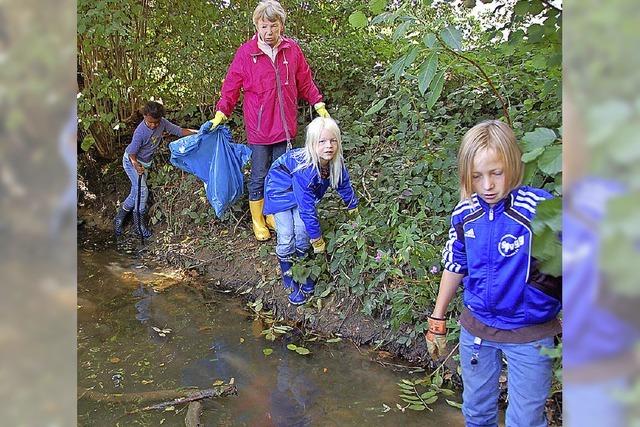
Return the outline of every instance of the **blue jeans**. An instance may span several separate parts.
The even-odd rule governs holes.
[[[298,207],[292,209],[274,214],[276,226],[277,241],[276,248],[276,253],[279,259],[293,262],[293,257],[296,252],[306,253],[310,246],[310,241],[304,223],[300,217]]]
[[[553,347],[553,337],[527,343],[519,344],[503,343],[483,340],[479,346],[474,345],[474,337],[462,326],[460,333],[460,359],[463,381],[463,405],[462,409],[467,427],[482,426],[497,426],[498,416],[499,379],[502,365],[501,360],[502,353],[506,357],[508,365],[507,377],[508,385],[508,406],[506,412],[505,426],[510,427],[522,426],[531,427],[545,427],[547,423],[544,409],[551,385],[552,371],[552,360],[548,357],[540,354],[541,347]],[[471,364],[473,353],[477,353],[477,364]]]
[[[248,185],[249,195],[249,200],[254,201],[264,199],[264,181],[270,167],[273,162],[286,152],[287,141],[274,144],[266,145],[248,144],[252,152],[251,157],[251,168],[250,177]]]
[[[125,151],[123,158],[123,167],[131,182],[131,186],[130,193],[124,201],[122,205],[125,210],[130,211],[138,208],[136,203],[138,195],[138,181],[139,175],[135,168],[129,159],[128,155]],[[145,209],[148,195],[147,180],[147,168],[145,168],[145,172],[142,177],[141,183],[140,200],[140,212],[145,212]]]

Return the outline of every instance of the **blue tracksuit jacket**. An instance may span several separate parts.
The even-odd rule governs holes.
[[[561,308],[561,279],[545,275],[538,270],[536,260],[531,256],[533,234],[531,226],[539,202],[553,196],[543,190],[521,185],[492,207],[474,194],[471,201],[466,200],[459,203],[452,214],[449,238],[443,251],[444,269],[463,275],[464,292],[463,301],[476,318],[491,327],[502,329],[512,329],[548,321],[556,317]]]
[[[324,195],[330,184],[329,178],[323,180],[315,169],[311,167],[295,171],[300,162],[298,158],[303,150],[299,148],[287,152],[273,163],[265,180],[265,202],[263,210],[263,214],[273,214],[298,207],[300,216],[305,225],[307,233],[311,239],[317,239],[322,235],[316,209],[316,205]],[[345,203],[348,209],[354,209],[359,203],[351,184],[347,169],[343,168],[340,183],[337,188],[338,193]]]

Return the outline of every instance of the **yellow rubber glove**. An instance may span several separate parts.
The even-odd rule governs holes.
[[[216,111],[214,118],[210,120],[212,124],[210,128],[210,130],[212,130],[219,125],[227,120],[227,118],[225,114],[220,111]]]
[[[356,207],[347,211],[348,215],[353,216],[357,215],[359,211],[358,212],[358,207]]]
[[[445,355],[446,343],[446,319],[442,318],[436,318],[429,316],[428,319],[428,330],[425,336],[428,352],[432,359],[432,360],[436,360]]]
[[[314,105],[314,108],[320,117],[325,118],[331,118],[331,117],[325,107],[325,103],[323,102],[319,102]]]
[[[315,254],[324,253],[326,250],[326,244],[322,236],[318,237],[320,238],[315,239],[311,239],[311,243]]]

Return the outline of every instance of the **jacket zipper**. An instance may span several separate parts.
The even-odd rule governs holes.
[[[490,227],[489,230],[489,238],[488,259],[486,276],[487,280],[486,287],[487,285],[487,305],[486,309],[490,312],[493,311],[493,306],[494,306],[491,293],[493,281],[493,276],[491,268],[493,264],[492,253],[493,238],[494,218],[494,214],[493,207],[490,207],[489,214]]]
[[[277,93],[279,104],[280,113],[283,126],[287,143],[287,152],[292,148],[291,143],[291,138],[289,133],[287,124],[285,116],[283,100],[282,93],[282,85],[276,64],[278,55],[276,53],[276,61],[271,61],[272,65],[274,68],[276,79]],[[281,49],[277,52],[280,53]]]
[[[263,111],[264,105],[263,103],[260,107],[258,114],[258,118],[257,129],[260,130],[261,130],[261,122]]]

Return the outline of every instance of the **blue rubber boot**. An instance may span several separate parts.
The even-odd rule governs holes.
[[[289,302],[294,305],[302,305],[306,300],[306,295],[302,292],[298,283],[294,281],[290,271],[292,267],[293,263],[290,261],[279,259],[282,277],[283,285],[286,290],[290,290],[288,297]]]
[[[293,278],[291,274],[292,262],[280,259],[279,260],[280,265],[283,283],[285,289],[287,290],[292,288],[293,284]]]
[[[289,302],[294,305],[300,305],[305,303],[306,301],[306,296],[299,285],[294,281],[292,281],[292,290],[288,297]]]
[[[315,287],[315,283],[311,277],[312,276],[308,276],[305,282],[300,287],[302,292],[306,295],[310,295],[314,293]],[[303,259],[306,255],[306,253],[304,252],[297,251],[296,254],[298,258],[299,259]]]

